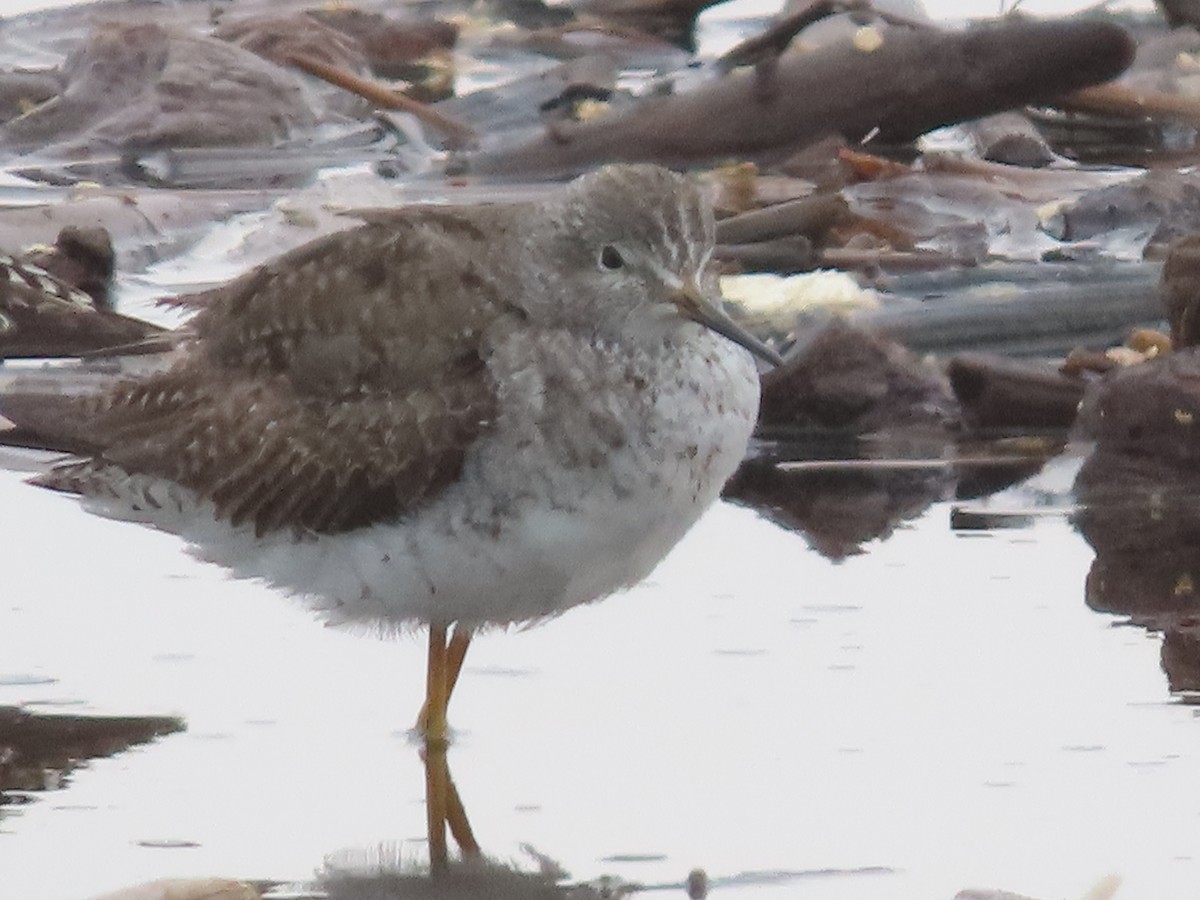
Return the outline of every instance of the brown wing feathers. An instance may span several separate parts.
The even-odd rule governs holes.
[[[403,220],[385,226],[372,224],[301,249],[218,290],[210,306],[195,320],[197,341],[189,355],[167,372],[119,386],[90,417],[102,451],[97,462],[175,481],[214,503],[219,515],[236,524],[252,522],[258,535],[282,529],[334,533],[400,517],[431,499],[459,474],[466,452],[494,416],[495,398],[480,355],[479,336],[488,323],[506,311],[490,279],[478,276],[475,292],[461,290],[462,260],[451,258],[434,270],[404,264],[438,250],[437,229],[413,229]],[[371,291],[387,293],[384,309],[368,295]],[[438,279],[456,279],[453,291]]]

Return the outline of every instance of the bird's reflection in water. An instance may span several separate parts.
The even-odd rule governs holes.
[[[1161,660],[1170,688],[1183,702],[1200,703],[1200,476],[1144,455],[1109,451],[1102,447],[1089,456],[1077,477],[1075,487],[1079,505],[1074,518],[1076,527],[1096,552],[1085,586],[1086,605],[1098,611],[1128,616],[1131,623],[1163,635]]]
[[[330,900],[398,900],[404,898],[441,898],[445,900],[593,900],[621,897],[641,888],[610,880],[599,886],[561,883],[564,873],[548,858],[529,850],[538,863],[538,871],[524,871],[485,857],[477,841],[449,770],[445,746],[426,746],[421,753],[425,771],[428,839],[428,864],[406,859],[402,847],[394,845],[371,850],[339,853],[327,861],[310,893],[280,895],[296,900],[321,897]]]
[[[450,774],[444,746],[427,745],[422,754],[426,779],[426,807],[431,874],[436,878],[444,877],[451,871],[447,838],[447,830],[458,845],[463,861],[474,864],[482,860],[482,853],[470,826],[465,810]]]
[[[648,883],[627,881],[607,874],[587,883],[570,882],[568,874],[551,858],[525,845],[522,849],[534,859],[535,870],[528,871],[485,857],[474,835],[448,767],[445,747],[427,746],[422,753],[427,790],[428,861],[412,859],[402,845],[393,844],[366,850],[345,851],[330,856],[313,884],[305,889],[294,885],[264,895],[271,900],[402,900],[433,897],[442,900],[616,900],[628,896],[656,893],[699,900],[708,897],[710,888],[733,886],[777,886],[795,881],[894,874],[894,870],[877,865],[850,869],[828,869],[749,871],[711,879],[702,869],[694,869],[676,881]]]

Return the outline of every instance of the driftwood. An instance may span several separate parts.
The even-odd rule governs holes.
[[[881,334],[920,352],[956,352],[970,349],[1025,355],[1060,356],[1079,344],[1103,346],[1122,340],[1132,326],[1158,323],[1162,317],[1158,288],[1158,267],[1148,264],[1136,266],[1137,277],[1105,279],[1102,272],[1094,272],[1095,280],[1059,284],[1023,285],[1002,295],[993,284],[923,303],[865,313],[855,320]]]
[[[1110,23],[1071,21],[1007,21],[958,33],[890,27],[879,31],[883,41],[875,48],[847,39],[809,53],[782,58],[767,78],[740,71],[681,94],[647,100],[627,112],[557,127],[554,132],[518,146],[481,151],[465,161],[470,172],[496,175],[561,174],[612,161],[649,161],[686,165],[716,158],[778,158],[837,132],[854,141],[872,135],[886,141],[907,141],[933,128],[1037,102],[1116,77],[1133,59],[1134,43],[1124,29]]]
[[[1062,374],[1055,362],[1019,361],[991,354],[965,353],[952,358],[946,367],[949,380],[961,407],[964,423],[974,429],[1052,428],[1068,430],[1075,420],[1076,412],[1087,385],[1085,379]]]
[[[853,434],[888,432],[909,428],[937,429],[955,424],[959,412],[946,379],[936,367],[901,346],[835,316],[804,337],[787,355],[784,365],[763,375],[758,430],[760,435],[814,431]]]
[[[384,108],[406,112],[415,116],[426,124],[442,133],[456,146],[474,139],[474,132],[468,125],[461,123],[431,107],[397,92],[316,59],[295,55],[289,55],[287,62],[308,73],[359,95]]]
[[[818,267],[820,259],[810,240],[806,237],[798,235],[789,237],[751,243],[719,244],[714,249],[714,258],[720,261],[736,263],[741,272],[761,272],[791,274],[810,271]]]
[[[1156,0],[1156,5],[1172,29],[1186,25],[1200,26],[1200,6],[1193,0]]]
[[[1161,292],[1164,306],[1171,329],[1171,337],[1174,347],[1179,349],[1200,345],[1200,234],[1190,234],[1172,244],[1164,264],[1161,285]]]
[[[1178,122],[1195,126],[1200,124],[1200,101],[1188,96],[1149,90],[1140,90],[1117,84],[1102,84],[1081,89],[1056,99],[1053,104],[1057,108],[1070,112],[1080,112],[1108,116],[1120,116],[1138,119],[1145,118]]]
[[[1027,116],[1014,111],[1008,111],[980,119],[970,124],[967,129],[977,153],[984,160],[1017,166],[1038,167],[1046,165],[1054,160],[1055,153]]]
[[[883,248],[827,248],[821,251],[819,261],[820,267],[863,272],[873,276],[883,273],[944,270],[948,267],[971,267],[977,264],[978,257],[968,254],[919,249],[910,251],[900,251]]]
[[[720,243],[739,244],[797,235],[801,235],[811,239],[820,238],[834,225],[849,218],[849,208],[844,198],[838,193],[824,193],[785,202],[724,219],[717,224],[717,238]]]

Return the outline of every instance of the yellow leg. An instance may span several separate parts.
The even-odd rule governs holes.
[[[482,851],[474,835],[459,795],[452,779],[449,775],[447,768],[447,785],[446,810],[447,822],[451,834],[458,845],[464,859],[478,858],[482,856]]]
[[[430,858],[431,874],[436,877],[446,872],[450,865],[447,835],[447,827],[459,849],[463,860],[482,858],[482,851],[473,833],[464,808],[448,768],[445,746],[427,745],[421,753],[426,779],[427,831]]]
[[[471,639],[471,632],[456,625],[447,649],[447,661],[448,665],[447,680],[447,704],[453,692],[460,674]]]
[[[471,639],[471,632],[456,625],[451,638],[447,644],[445,626],[431,625],[430,630],[426,700],[418,716],[416,728],[428,741],[443,742],[447,740],[447,725],[446,712],[450,698],[458,679]]]
[[[449,699],[448,650],[446,640],[446,627],[442,625],[430,624],[429,640],[426,695],[425,703],[418,719],[418,729],[423,733],[426,743],[443,745],[447,742],[448,732],[446,712]]]
[[[450,784],[448,768],[446,762],[445,745],[437,746],[427,746],[422,756],[425,765],[426,785],[427,832],[430,858],[431,874],[436,876],[447,871],[449,860],[446,832],[447,812]]]

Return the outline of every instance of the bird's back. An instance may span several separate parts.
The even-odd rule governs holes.
[[[469,218],[433,207],[401,213],[308,244],[211,292],[191,327],[194,338],[172,368],[146,377],[128,380],[82,405],[78,415],[95,451],[92,458],[61,468],[42,480],[48,486],[90,494],[100,491],[112,501],[123,474],[163,479],[214,503],[217,515],[236,526],[251,522],[259,535],[273,531],[340,532],[395,518],[420,507],[457,476],[467,449],[484,432],[494,413],[495,397],[484,370],[482,345],[487,333],[505,319],[522,315],[488,271],[491,242]]]

